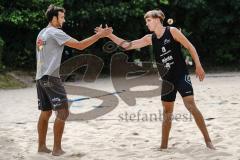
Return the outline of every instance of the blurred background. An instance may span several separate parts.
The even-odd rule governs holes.
[[[121,0],[29,0],[0,0],[0,72],[1,74],[0,81],[4,79],[3,75],[7,73],[13,73],[21,75],[31,73],[34,77],[36,66],[35,45],[36,37],[40,30],[48,25],[47,21],[44,14],[48,6],[51,4],[62,6],[66,9],[66,22],[63,29],[66,33],[79,40],[86,38],[94,34],[94,28],[102,24],[107,24],[113,27],[115,34],[125,39],[132,40],[139,38],[149,33],[145,24],[143,16],[149,10],[156,9],[160,9],[165,13],[166,17],[164,25],[168,25],[167,20],[172,17],[173,21],[172,26],[178,27],[193,44],[197,50],[205,69],[209,71],[239,70],[240,58],[240,44],[239,40],[240,36],[240,0],[223,0],[219,1],[211,0]],[[104,60],[105,64],[102,72],[109,75],[109,65],[111,57],[114,53],[110,54],[103,51],[103,45],[107,43],[110,39],[104,38],[99,41],[92,46],[83,51],[79,51],[66,47],[64,51],[62,61],[79,54],[93,54],[99,56]],[[148,61],[153,59],[151,47],[145,47],[140,50],[130,51],[136,54],[129,54],[129,61]]]

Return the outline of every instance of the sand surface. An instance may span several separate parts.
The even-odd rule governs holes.
[[[137,159],[156,160],[193,160],[197,159],[202,160],[240,160],[240,73],[232,72],[234,73],[208,74],[204,82],[199,82],[194,75],[190,75],[193,84],[196,102],[206,121],[207,126],[214,145],[218,149],[214,151],[206,148],[204,142],[202,135],[196,125],[194,120],[184,106],[179,93],[175,103],[174,116],[185,115],[186,119],[173,119],[173,123],[169,141],[169,149],[162,151],[158,150],[161,140],[161,120],[151,119],[149,118],[151,114],[160,115],[162,111],[160,96],[149,98],[138,98],[135,106],[129,106],[117,95],[119,103],[114,110],[105,115],[93,120],[85,121],[67,121],[63,137],[62,145],[67,154],[60,157],[55,157],[50,154],[41,154],[37,153],[37,122],[39,114],[37,107],[36,89],[35,86],[26,89],[10,90],[0,90],[0,160],[10,160],[14,159],[21,160],[39,160],[56,159],[60,160],[64,159],[73,160],[78,159],[87,160],[91,160],[128,159],[133,160]],[[96,107],[101,102],[97,99],[90,99],[75,104],[76,106],[71,108],[71,112],[76,113]],[[82,83],[81,85],[111,92],[115,92],[110,79],[105,78],[91,84],[87,83]],[[52,149],[53,143],[53,123],[55,116],[54,113],[50,120],[49,128],[47,138],[47,146]],[[137,115],[139,112],[139,118],[125,119],[126,115]],[[80,85],[77,81],[73,85]],[[141,87],[143,90],[148,88]]]

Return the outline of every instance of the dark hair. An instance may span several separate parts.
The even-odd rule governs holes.
[[[51,22],[54,16],[58,17],[58,12],[62,12],[65,13],[65,9],[61,7],[54,6],[52,3],[51,6],[50,4],[46,12],[45,13],[45,14],[47,18],[48,22]]]

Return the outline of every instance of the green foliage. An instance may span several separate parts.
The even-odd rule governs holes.
[[[240,33],[240,25],[239,21],[240,13],[240,0],[223,0],[219,1],[207,0],[193,0],[191,1],[185,0],[97,0],[45,0],[0,0],[0,38],[0,50],[3,46],[3,50],[0,55],[3,65],[11,68],[19,68],[35,69],[35,42],[37,35],[41,29],[47,25],[44,13],[49,5],[53,3],[60,6],[64,6],[66,10],[66,23],[63,29],[72,36],[80,40],[88,37],[94,33],[94,28],[101,24],[108,24],[114,28],[114,33],[123,38],[133,40],[141,37],[148,33],[143,16],[146,11],[159,8],[165,12],[166,18],[174,18],[174,26],[183,28],[183,32],[195,46],[199,54],[202,61],[212,65],[240,64],[240,45],[239,41]],[[106,54],[102,51],[102,47],[107,40],[106,38],[97,43],[83,52],[95,54],[103,58],[107,65],[110,60],[110,56]],[[133,54],[135,58],[139,58],[145,60],[155,58],[150,56],[148,47],[141,50],[142,54]]]
[[[3,52],[4,42],[0,36],[0,72],[4,67],[2,63],[2,56]]]
[[[73,34],[79,34],[84,37],[88,35],[93,32],[93,28],[101,24],[105,24],[106,23],[112,26],[118,35],[123,36],[130,39],[134,38],[138,38],[138,37],[143,35],[146,30],[145,23],[143,17],[145,12],[151,9],[159,8],[164,9],[166,5],[162,2],[154,0],[147,0],[149,1],[141,0],[131,0],[127,1],[117,0],[105,0],[99,1],[91,0],[87,1],[83,0],[65,0],[64,6],[67,11],[67,22],[66,24],[68,28],[72,28],[70,30],[74,32]],[[168,1],[164,0],[164,3]]]
[[[0,23],[9,23],[13,25],[22,26],[27,29],[40,29],[39,26],[41,26],[46,23],[44,14],[47,8],[50,4],[54,4],[62,6],[63,4],[63,0],[14,0],[10,1],[6,0],[1,0],[1,7],[0,7],[3,12],[1,12],[0,17]]]
[[[239,21],[240,13],[240,0],[223,0],[219,1],[205,0],[194,0],[190,1],[184,0],[179,1],[177,0],[173,0],[171,3],[172,10],[175,10],[175,18],[180,21],[178,25],[185,28],[193,33],[192,38],[198,41],[198,44],[202,44],[200,48],[204,48],[200,54],[205,62],[214,65],[224,65],[239,64],[240,53],[240,45],[239,41],[240,33],[240,25]],[[177,14],[181,12],[183,14]]]
[[[87,1],[83,0],[65,0],[64,6],[67,10],[66,15],[67,18],[66,27],[71,35],[75,36],[78,39],[83,39],[93,34],[94,28],[100,24],[112,26],[115,34],[127,40],[132,40],[140,38],[148,33],[147,28],[145,24],[144,15],[147,11],[154,9],[159,9],[166,10],[168,6],[168,0],[160,0],[162,1],[151,0],[145,1],[147,0],[105,0],[99,1],[91,0]],[[109,63],[111,56],[106,57],[106,53],[101,50],[97,49],[102,47],[108,39],[106,39],[99,42],[95,45],[87,49],[89,53],[95,54],[99,56],[104,59],[106,66]],[[136,51],[135,54],[131,54],[130,59],[134,58],[139,58],[143,60],[149,60],[151,55],[148,50],[141,50],[149,53],[145,54],[141,54]]]
[[[54,4],[62,6],[63,4],[63,0],[10,0],[12,1],[6,0],[0,0],[0,35],[5,42],[5,46],[3,52],[2,57],[4,65],[11,68],[24,68],[31,69],[35,68],[35,41],[38,33],[41,29],[47,25],[47,22],[45,16],[45,12],[47,8],[50,4]]]

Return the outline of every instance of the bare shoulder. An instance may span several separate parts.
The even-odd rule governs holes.
[[[171,34],[176,34],[180,32],[180,30],[175,27],[170,27],[170,30]]]
[[[182,32],[178,29],[175,27],[170,27],[170,31],[172,35],[175,40],[180,42],[180,40],[183,36]]]

